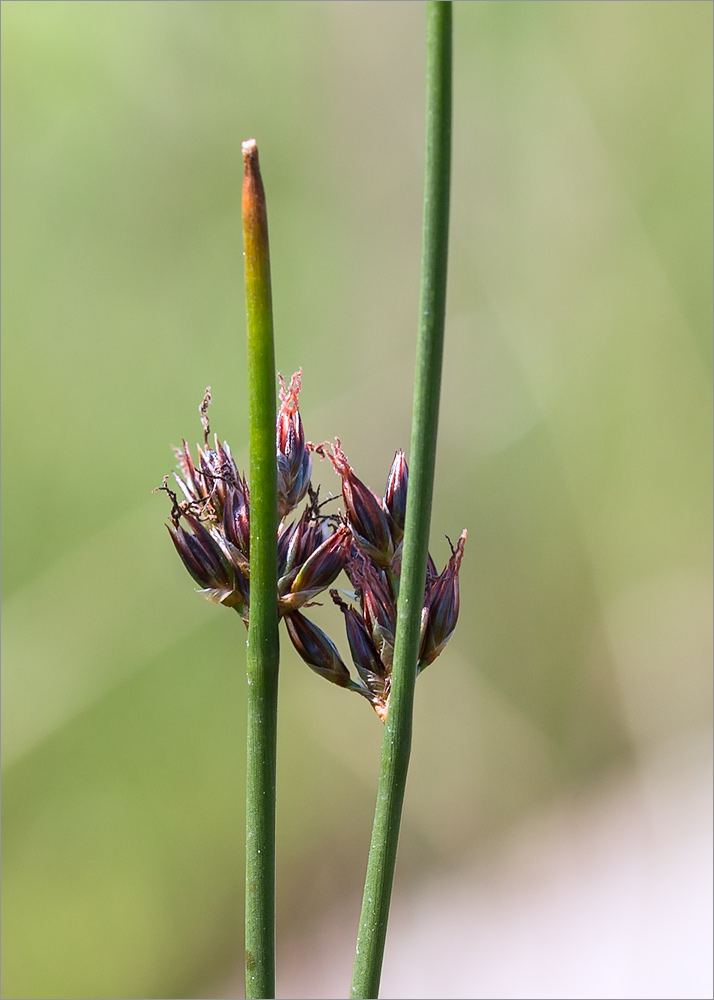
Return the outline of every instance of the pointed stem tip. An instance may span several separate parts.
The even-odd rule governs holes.
[[[268,273],[268,233],[266,199],[260,169],[257,143],[254,138],[242,142],[242,153],[244,165],[244,173],[242,193],[242,204],[244,235],[244,247],[246,254],[246,268],[248,272],[257,265],[265,268]]]
[[[255,182],[260,183],[260,171],[258,149],[257,143],[255,139],[250,139],[242,142],[242,154],[244,165],[244,176],[246,181],[250,178]]]

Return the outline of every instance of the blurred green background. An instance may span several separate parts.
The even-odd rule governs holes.
[[[241,139],[257,137],[269,202],[278,368],[286,375],[303,366],[303,422],[312,441],[339,435],[358,474],[380,492],[396,447],[408,447],[419,270],[423,157],[424,4],[419,2],[5,2],[2,7],[3,489],[4,997],[201,997],[239,974],[243,906],[244,632],[237,617],[198,598],[163,529],[168,503],[150,491],[174,465],[169,445],[201,436],[197,410],[205,385],[213,386],[212,426],[246,463],[246,372],[240,219]],[[417,886],[424,874],[457,867],[554,796],[577,794],[662,742],[710,725],[712,117],[711,4],[698,2],[536,3],[456,3],[453,215],[443,399],[431,550],[440,568],[449,554],[445,538],[468,528],[460,626],[448,649],[418,684],[415,737],[397,882]],[[278,819],[278,941],[314,925],[339,894],[352,902],[356,930],[378,765],[381,726],[366,704],[314,676],[285,645],[282,668]],[[329,630],[344,649],[341,623],[325,609]],[[338,482],[317,464],[326,488]]]

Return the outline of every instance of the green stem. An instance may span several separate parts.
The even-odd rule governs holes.
[[[277,596],[277,542],[276,389],[267,214],[255,140],[243,143],[244,174],[243,195],[243,215],[248,351],[250,440],[250,617],[247,658],[248,688],[246,806],[245,993],[247,1000],[268,1000],[275,996],[275,817],[277,709],[279,650]]]
[[[416,678],[420,622],[426,576],[428,543],[435,461],[445,313],[451,142],[451,3],[447,0],[428,0],[427,5],[427,84],[425,181],[422,261],[416,366],[410,456],[410,470],[391,692],[382,748],[381,768],[350,997],[367,999],[378,995],[411,743],[414,688]]]

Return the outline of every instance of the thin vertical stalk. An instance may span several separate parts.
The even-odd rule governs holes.
[[[419,643],[420,620],[424,594],[435,462],[445,314],[451,147],[451,58],[452,14],[450,0],[428,0],[427,6],[427,84],[425,181],[422,260],[416,366],[410,456],[410,471],[390,702],[383,739],[380,776],[350,997],[367,1000],[378,996],[402,810],[411,745],[413,702]]]
[[[243,142],[244,175],[243,192],[243,214],[249,386],[250,458],[250,611],[247,659],[248,688],[246,812],[245,995],[250,1000],[268,1000],[275,996],[275,820],[277,708],[279,652],[277,596],[277,543],[276,386],[268,234],[266,205],[255,140]]]

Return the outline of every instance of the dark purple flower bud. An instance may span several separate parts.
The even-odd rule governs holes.
[[[361,614],[342,600],[336,590],[331,590],[330,595],[335,603],[344,614],[348,641],[353,662],[361,678],[369,691],[374,695],[380,698],[384,698],[387,681],[387,673],[383,665]]]
[[[459,582],[458,575],[463,555],[467,533],[464,529],[443,572],[428,587],[422,614],[421,643],[418,669],[422,670],[436,659],[452,635],[456,626],[459,610]]]
[[[348,527],[342,524],[335,532],[319,545],[299,569],[293,580],[290,573],[279,581],[280,604],[282,612],[297,609],[313,599],[334,581],[345,566],[348,558],[351,545],[351,537]]]
[[[342,477],[342,491],[348,518],[356,542],[363,551],[380,566],[385,567],[389,565],[394,551],[394,547],[388,521],[380,500],[354,473],[342,449],[340,439],[335,439],[336,443],[327,454],[335,470]]]
[[[287,630],[294,647],[303,660],[316,672],[338,686],[347,687],[353,685],[348,670],[331,640],[324,632],[296,610],[285,618]]]
[[[303,519],[298,520],[289,524],[281,523],[278,529],[278,574],[279,578],[285,575],[293,566],[291,555],[295,547],[295,536]]]
[[[370,587],[363,592],[362,597],[365,619],[381,659],[388,671],[391,671],[394,649],[396,617],[396,608],[387,589],[376,591]]]
[[[330,526],[327,519],[315,520],[313,510],[309,507],[303,514],[299,520],[287,526],[283,524],[279,527],[278,542],[278,556],[279,576],[283,577],[291,573],[295,574],[301,566],[320,545],[330,537]]]
[[[225,537],[234,546],[247,558],[249,554],[250,528],[249,496],[247,484],[239,475],[235,486],[230,487],[223,493],[225,497],[222,514],[222,520]]]
[[[311,456],[306,444],[298,406],[298,398],[301,388],[302,368],[292,376],[289,387],[279,375],[281,407],[278,412],[276,434],[278,472],[278,505],[279,517],[282,518],[297,506],[307,493],[311,472]]]
[[[190,574],[202,588],[201,593],[206,598],[236,609],[247,623],[249,603],[249,493],[245,480],[238,472],[227,444],[222,445],[215,436],[215,450],[208,446],[209,431],[207,411],[211,392],[207,390],[199,409],[204,432],[204,448],[198,447],[198,463],[194,462],[184,439],[181,449],[175,449],[181,475],[173,474],[185,499],[179,502],[178,496],[167,487],[168,476],[159,489],[167,493],[172,502],[170,531],[173,542]],[[189,530],[179,524],[182,517]]]
[[[212,573],[214,568],[210,563],[206,566],[201,547],[181,526],[166,525],[174,545],[188,572],[199,586],[204,587],[213,582]]]
[[[403,450],[398,450],[395,456],[388,478],[383,501],[384,507],[389,516],[393,539],[396,546],[403,536],[405,519],[407,488],[408,482],[408,469]]]
[[[314,551],[328,536],[328,531],[316,533],[311,511],[307,509],[299,520],[287,525],[283,522],[278,527],[278,584],[279,594],[287,593],[302,565]]]
[[[185,531],[180,525],[176,528],[169,527],[173,541],[189,572],[202,587],[225,588],[231,586],[232,582],[220,548],[200,521],[187,514],[186,519],[194,534]]]
[[[390,589],[386,574],[364,558],[358,558],[350,565],[349,576],[358,593],[366,626],[383,664],[388,673],[392,668],[396,623],[396,604]]]
[[[202,595],[213,601],[236,609],[242,613],[246,610],[248,601],[248,581],[240,569],[230,563],[227,555],[218,542],[197,518],[187,515],[186,519],[194,533],[189,533],[180,526],[167,526],[175,546],[189,573],[202,589]]]

